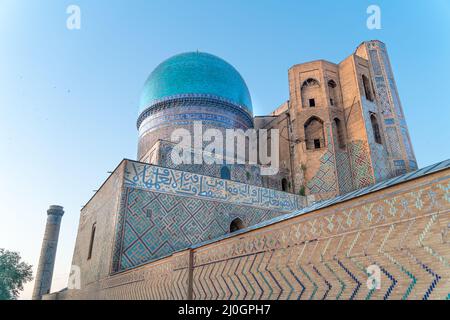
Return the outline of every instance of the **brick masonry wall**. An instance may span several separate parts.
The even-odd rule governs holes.
[[[114,231],[117,214],[120,207],[123,181],[123,175],[125,168],[125,162],[122,162],[100,188],[90,201],[85,205],[81,211],[75,247],[72,261],[72,265],[80,268],[81,272],[81,286],[82,288],[96,282],[110,274],[110,261],[112,253],[115,232]],[[91,259],[88,259],[88,255],[92,232],[92,228],[95,223],[96,228],[95,237],[93,244]]]
[[[450,291],[449,241],[448,236],[450,218],[450,170],[383,191],[302,216],[238,237],[200,248],[194,252],[194,299],[214,299],[218,298],[233,299],[448,299]],[[366,285],[367,278],[366,267],[376,264],[381,268],[381,290],[369,290]]]
[[[171,256],[129,271],[103,279],[89,296],[98,299],[177,299],[189,297],[196,299],[356,299],[450,299],[450,239],[448,235],[450,224],[450,170],[446,169],[396,186],[391,187],[357,198],[212,243],[180,252]],[[366,267],[374,264],[379,265],[381,272],[381,290],[369,290],[366,285],[367,278]],[[88,296],[88,293],[78,293],[78,297]]]

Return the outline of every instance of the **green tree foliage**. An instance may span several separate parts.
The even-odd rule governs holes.
[[[27,282],[32,280],[32,266],[22,261],[20,256],[17,252],[13,252],[0,248],[0,300],[13,300],[17,299],[19,292],[23,290],[23,285]]]
[[[305,187],[303,184],[300,188],[299,193],[300,196],[305,196]]]

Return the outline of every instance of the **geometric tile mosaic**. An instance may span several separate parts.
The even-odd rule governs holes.
[[[260,208],[252,207],[188,197],[184,197],[132,188],[126,188],[124,192],[116,230],[116,238],[113,263],[113,272],[122,271],[164,256],[192,245],[221,236],[229,232],[229,227],[232,220],[239,217],[247,227],[283,214],[282,212]]]
[[[372,65],[373,70],[375,75],[382,75],[382,70],[380,64],[380,62],[378,57],[377,50],[372,50],[374,49],[370,50],[369,51],[370,57]]]
[[[369,42],[369,51],[372,68],[376,74],[375,78],[375,87],[377,96],[380,103],[380,107],[384,117],[386,117],[385,122],[387,126],[385,129],[386,135],[387,150],[390,151],[389,156],[390,160],[395,159],[402,159],[415,161],[415,158],[407,131],[404,116],[399,97],[388,56],[385,46],[375,45],[376,42]],[[391,168],[391,174],[399,174],[403,171],[398,168]],[[403,146],[404,146],[406,155],[404,155]],[[408,169],[413,171],[413,168]]]
[[[333,192],[337,191],[337,185],[335,161],[332,139],[331,126],[327,124],[326,131],[326,138],[327,150],[320,159],[320,166],[313,178],[308,181],[306,185],[308,189],[311,194],[324,193]]]
[[[391,152],[391,156],[394,158],[401,158],[402,156],[401,146],[397,132],[397,131],[396,127],[386,127],[387,139],[388,145],[390,146]]]
[[[372,174],[372,168],[370,158],[368,152],[368,147],[365,141],[359,140],[355,140],[350,142],[348,146],[353,176],[353,184],[356,189],[359,189],[370,185],[375,183],[374,178]]]
[[[392,114],[391,107],[388,90],[385,83],[384,78],[381,76],[376,76],[375,79],[376,88],[377,96],[379,99],[382,111],[385,116],[389,116]]]

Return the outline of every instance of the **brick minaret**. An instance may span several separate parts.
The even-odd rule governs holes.
[[[50,293],[53,272],[57,247],[61,220],[64,213],[62,206],[52,205],[47,211],[47,220],[44,238],[42,244],[40,257],[37,271],[32,299],[35,300],[40,300],[43,295]]]

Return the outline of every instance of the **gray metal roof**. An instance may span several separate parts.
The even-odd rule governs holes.
[[[338,196],[334,198],[318,202],[299,210],[270,219],[265,221],[229,234],[191,246],[191,248],[196,248],[228,238],[240,234],[263,227],[298,216],[339,203],[374,192],[418,178],[436,172],[449,168],[450,168],[450,158],[441,162],[392,178],[361,189],[356,190],[346,194]]]

